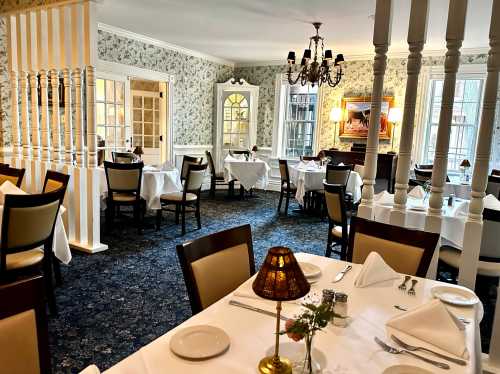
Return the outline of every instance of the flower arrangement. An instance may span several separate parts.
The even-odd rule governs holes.
[[[425,193],[424,200],[425,200],[429,197],[430,191],[431,193],[432,181],[430,180],[428,180],[424,183],[423,188],[423,189]]]

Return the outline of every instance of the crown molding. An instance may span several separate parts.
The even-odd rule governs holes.
[[[235,62],[186,48],[160,40],[153,38],[127,30],[114,26],[102,23],[98,23],[98,29],[107,32],[123,37],[159,47],[169,50],[178,52],[187,55],[204,59],[213,62],[225,65],[228,65],[234,68]]]
[[[285,66],[287,64],[284,58],[279,60],[273,60],[249,62],[235,62],[235,68],[263,66]],[[374,56],[374,53],[368,53],[364,54],[360,54],[344,55],[346,61],[360,61],[373,60]],[[465,55],[488,54],[490,48],[486,47],[480,47],[476,48],[461,48],[461,55]],[[442,50],[427,50],[422,53],[423,57],[445,57],[446,50]],[[407,58],[409,54],[409,51],[389,51],[387,55],[389,59]]]

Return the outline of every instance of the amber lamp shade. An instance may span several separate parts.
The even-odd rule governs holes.
[[[304,296],[310,291],[310,286],[298,264],[293,253],[289,248],[283,247],[272,247],[269,250],[263,264],[252,285],[254,292],[259,296],[266,299],[277,301],[276,313],[275,350],[274,355],[263,358],[259,363],[258,367],[260,374],[292,374],[292,369],[291,364],[289,360],[279,356],[279,340],[280,324],[281,302],[284,301],[294,300]]]
[[[468,168],[472,166],[471,165],[469,161],[470,160],[465,159],[461,162],[460,167],[464,168]]]

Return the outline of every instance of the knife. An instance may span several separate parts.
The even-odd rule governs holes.
[[[277,314],[266,310],[251,306],[252,305],[245,304],[235,300],[230,300],[228,304],[239,307],[253,311],[262,314],[270,316],[276,318]],[[284,321],[288,321],[290,319],[282,315],[280,315],[280,319]]]
[[[334,283],[338,282],[343,279],[344,275],[352,269],[352,267],[351,265],[347,265],[343,270],[336,275],[332,282]]]

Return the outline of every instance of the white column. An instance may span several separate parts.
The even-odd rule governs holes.
[[[79,167],[84,167],[84,152],[83,148],[84,144],[83,133],[83,124],[82,101],[82,88],[81,69],[77,67],[73,71],[73,78],[75,90],[74,107],[75,105],[75,134],[76,156],[76,162]]]
[[[59,94],[59,73],[57,69],[52,69],[50,73],[51,86],[52,98],[52,114],[51,121],[52,143],[51,152],[52,150],[52,158],[53,162],[57,164],[62,161],[61,152],[61,137],[60,116],[59,103],[60,99]]]
[[[18,75],[16,71],[10,71],[11,87],[11,123],[12,129],[11,129],[13,152],[13,159],[18,161],[21,157],[20,140],[20,134],[21,132],[19,118],[19,112],[18,101],[19,97],[18,82]]]
[[[96,131],[95,94],[95,83],[96,85],[95,68],[92,66],[86,66],[86,76],[87,120],[87,140],[88,162],[87,164],[89,168],[93,168],[97,166],[97,138]]]
[[[377,0],[376,5],[373,43],[375,47],[375,56],[373,65],[374,75],[370,120],[364,166],[364,185],[362,195],[362,200],[358,210],[358,215],[363,218],[372,219],[373,215],[373,202],[374,188],[377,169],[381,104],[383,92],[383,85],[387,62],[387,58],[386,54],[390,43],[392,8],[392,0]]]
[[[410,19],[408,34],[408,41],[410,53],[408,58],[407,69],[407,75],[408,75],[406,87],[404,109],[401,132],[396,177],[394,203],[390,220],[393,225],[405,226],[407,193],[412,151],[416,100],[419,76],[421,70],[422,52],[426,40],[427,28],[428,6],[428,0],[412,0],[411,6]]]
[[[30,86],[31,100],[31,132],[32,152],[32,156],[35,161],[40,160],[40,125],[39,121],[38,98],[38,78],[36,72],[32,71],[29,75]]]
[[[493,5],[490,28],[490,48],[487,66],[487,77],[485,87],[481,120],[478,135],[472,182],[471,200],[469,206],[469,210],[464,232],[463,248],[461,257],[458,282],[474,291],[481,242],[482,226],[483,200],[487,184],[491,146],[494,125],[500,66],[500,0],[495,0]]]
[[[50,150],[51,144],[49,122],[48,99],[48,76],[46,70],[40,70],[40,84],[41,106],[41,133],[42,155],[42,160],[48,162],[50,161],[51,157]]]
[[[23,159],[27,160],[31,158],[31,148],[29,116],[28,97],[28,74],[23,71],[20,74],[20,80],[19,78],[21,89],[21,113],[22,135]]]
[[[64,127],[65,163],[68,165],[73,165],[73,154],[72,117],[72,113],[71,109],[72,105],[71,94],[71,71],[67,68],[63,69],[64,85],[64,101],[65,105],[64,110]]]

